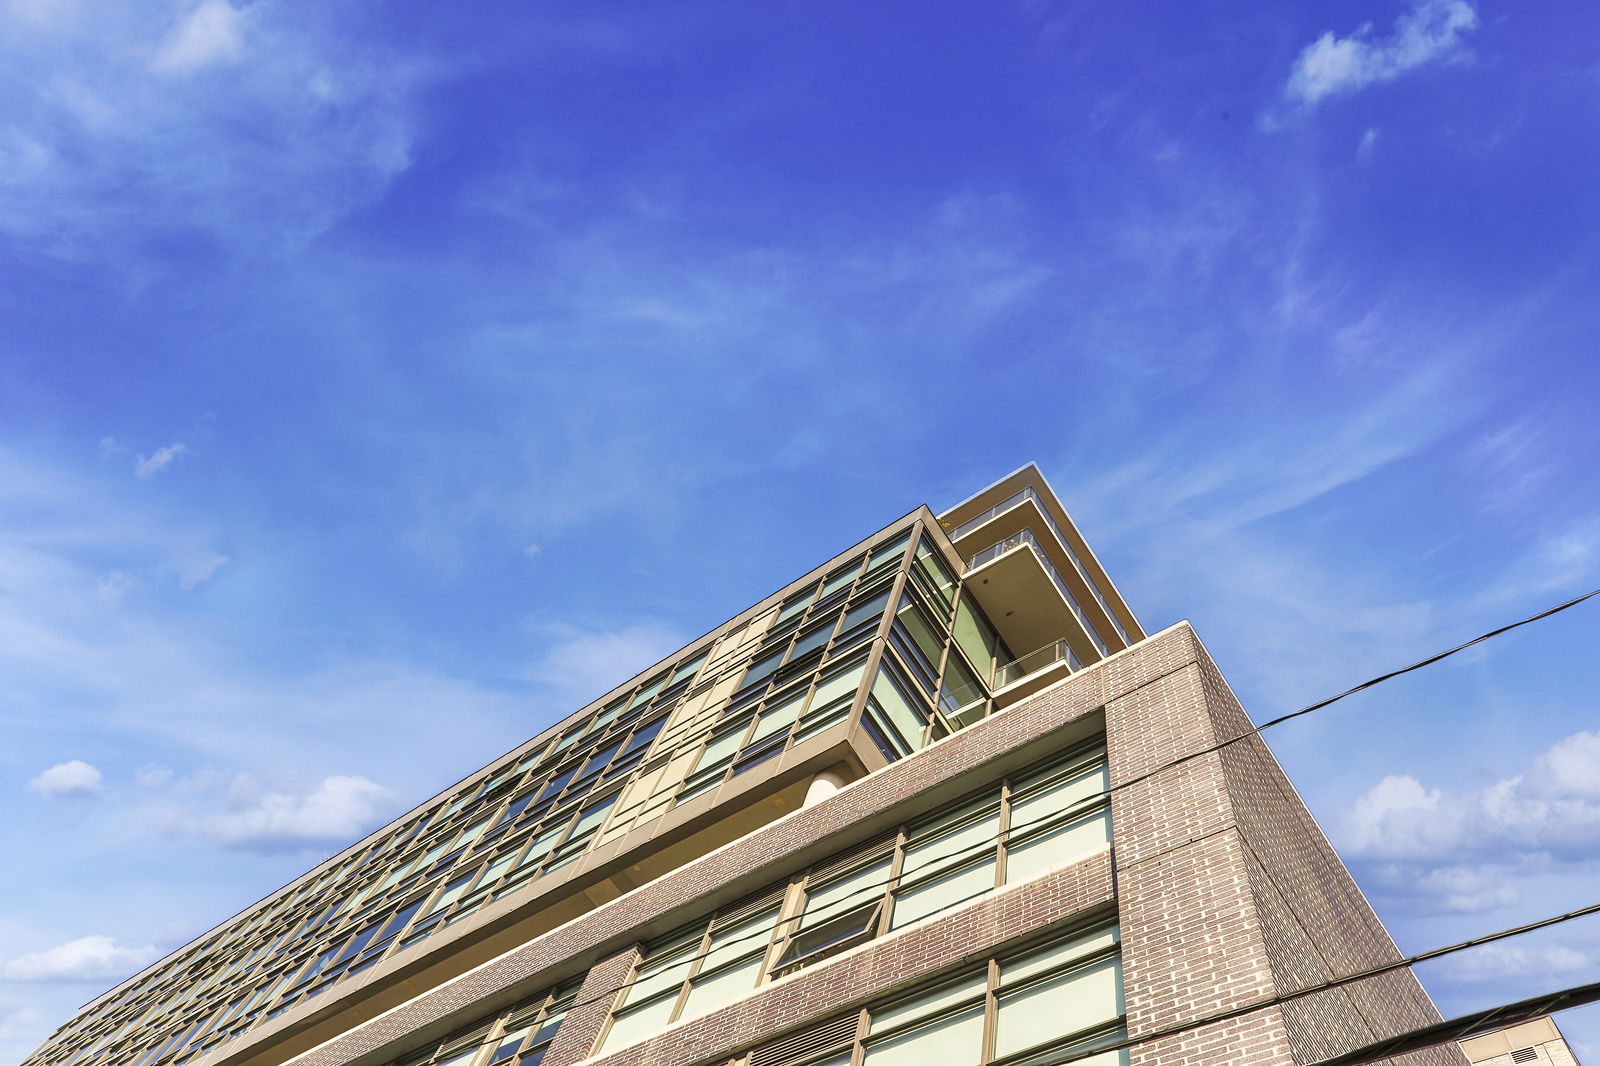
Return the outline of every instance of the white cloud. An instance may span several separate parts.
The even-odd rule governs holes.
[[[185,591],[190,591],[209,581],[222,567],[231,561],[227,555],[216,554],[200,560],[185,568],[178,578],[178,587]]]
[[[164,73],[186,72],[218,64],[238,61],[243,52],[243,13],[222,0],[204,0],[173,28],[161,45],[151,65],[152,69]]]
[[[179,441],[159,449],[147,456],[139,456],[135,466],[135,473],[138,478],[147,479],[164,470],[176,459],[188,450],[186,445]]]
[[[70,798],[91,795],[100,789],[102,782],[102,774],[96,767],[80,760],[72,760],[49,767],[27,783],[29,790],[51,798]]]
[[[373,202],[410,163],[413,138],[410,103],[422,66],[371,43],[347,25],[354,3],[342,0],[307,7],[269,0],[235,6],[224,0],[130,0],[96,7],[93,16],[13,19],[0,37],[0,95],[8,119],[0,129],[0,232],[46,254],[136,265],[149,255],[150,235],[193,234],[233,247],[274,251],[298,249],[349,211]],[[192,82],[201,75],[207,80],[202,92]]]
[[[1513,865],[1496,863],[1470,864],[1455,864],[1433,867],[1411,863],[1382,863],[1363,871],[1363,882],[1369,879],[1381,893],[1410,911],[1432,915],[1443,913],[1470,914],[1488,911],[1516,904],[1522,900],[1518,871]]]
[[[32,982],[61,982],[117,980],[137,971],[158,956],[158,949],[152,946],[136,947],[121,947],[110,937],[92,934],[40,952],[22,955],[7,961],[0,968],[0,973],[6,980]]]
[[[1286,97],[1309,107],[1332,95],[1351,92],[1374,83],[1391,80],[1428,62],[1457,55],[1462,47],[1461,35],[1477,27],[1477,13],[1467,0],[1418,0],[1411,9],[1396,20],[1392,34],[1383,38],[1374,38],[1371,24],[1366,24],[1347,37],[1338,37],[1328,31],[1301,52],[1283,92]]]
[[[0,1041],[24,1040],[33,1033],[34,1027],[44,1020],[44,1013],[37,1008],[28,1005],[13,1009],[0,1007]]]
[[[1344,839],[1351,854],[1359,857],[1406,861],[1444,861],[1474,858],[1502,859],[1537,856],[1572,862],[1600,862],[1600,733],[1580,732],[1563,739],[1533,760],[1526,771],[1472,792],[1456,795],[1427,788],[1412,776],[1387,776],[1356,801],[1344,820]]]
[[[360,776],[329,776],[309,792],[271,791],[261,789],[252,778],[242,775],[234,779],[230,790],[235,809],[194,820],[177,820],[171,829],[207,838],[225,846],[258,851],[281,851],[316,845],[342,845],[355,841],[393,814],[394,798],[388,789]]]

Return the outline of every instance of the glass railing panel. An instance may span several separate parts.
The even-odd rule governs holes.
[[[1011,550],[1024,545],[1031,549],[1055,587],[1059,590],[1101,654],[1106,655],[1111,653],[1064,579],[1043,550],[1031,528],[1024,529],[975,554],[968,563],[968,570],[974,569]]]

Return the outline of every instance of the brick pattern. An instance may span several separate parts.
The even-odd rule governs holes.
[[[949,915],[877,941],[765,987],[756,994],[669,1029],[641,1043],[592,1060],[595,1066],[675,1066],[724,1060],[746,1048],[906,988],[936,974],[988,958],[1010,943],[1053,923],[1112,903],[1111,865],[1105,853],[982,899]]]
[[[1400,958],[1400,953],[1262,740],[1251,736],[1220,753],[1224,777],[1252,861],[1250,869],[1268,953],[1280,991],[1286,992]],[[1305,1062],[1341,1052],[1363,1043],[1437,1021],[1440,1016],[1411,973],[1397,971],[1293,1002],[1284,1008],[1297,1058]],[[1205,650],[1196,646],[1203,684],[1219,737],[1239,736],[1248,726],[1248,718]],[[1399,1060],[1419,1066],[1459,1066],[1466,1061],[1454,1044],[1412,1053]]]
[[[968,780],[981,784],[984,767],[1100,708],[1105,687],[1099,667],[1074,675],[1063,684],[960,732],[910,758],[893,763],[814,806],[788,816],[712,854],[695,861],[485,964],[454,984],[431,991],[294,1059],[296,1066],[365,1066],[386,1061],[380,1050],[411,1048],[422,1034],[471,1023],[480,1013],[455,988],[465,983],[479,998],[495,997],[508,1002],[573,973],[574,963],[583,968],[708,910],[707,895],[717,890],[754,891],[804,865],[795,858],[802,853],[819,859],[837,848],[829,841],[837,833],[873,818],[889,825],[919,811],[919,799],[927,790]],[[1138,689],[1194,657],[1185,631],[1151,640],[1136,653],[1112,661],[1120,685]],[[224,1066],[225,1059],[202,1066]]]
[[[638,947],[631,947],[609,957],[591,968],[581,985],[555,1039],[541,1062],[541,1066],[566,1066],[586,1058],[610,1016],[611,1010],[641,953]]]
[[[1397,957],[1394,946],[1262,742],[1251,738],[1113,794],[1114,852],[1002,892],[794,975],[720,1009],[595,1060],[596,1066],[678,1066],[724,1060],[745,1048],[864,1004],[965,961],[983,958],[1049,923],[1111,901],[1113,881],[1120,913],[1129,1032],[1137,1037]],[[550,1062],[570,1066],[592,1050],[639,942],[699,916],[736,893],[758,889],[841,846],[833,834],[898,821],[926,806],[928,791],[984,782],[1023,745],[1049,744],[1051,735],[1104,705],[1112,783],[1119,784],[1248,728],[1248,720],[1188,627],[1179,626],[798,812],[538,938],[477,970],[295,1060],[299,1066],[367,1066],[413,1045],[416,1033],[472,1022],[491,998],[507,1001],[591,965],[581,998],[599,1002],[575,1010],[564,1025]],[[1136,1066],[1291,1066],[1438,1017],[1413,977],[1399,973],[1134,1048],[1129,1059]],[[1417,1066],[1459,1066],[1466,1061],[1452,1046],[1406,1057]]]

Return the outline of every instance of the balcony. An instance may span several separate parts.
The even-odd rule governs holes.
[[[1082,664],[1065,638],[1053,641],[1031,652],[995,666],[987,691],[975,687],[964,691],[945,690],[940,696],[940,707],[954,727],[960,728],[973,724],[988,712],[988,693],[993,692],[994,709],[998,710],[1040,690],[1071,672],[1082,668]]]
[[[1081,604],[1051,561],[1031,528],[1024,528],[975,554],[968,562],[968,572],[973,571],[1011,550],[1026,545],[1036,556],[1047,577],[1060,593],[1101,656],[1110,654],[1108,647],[1098,633]]]
[[[1082,585],[1093,597],[1101,613],[1126,646],[1133,642],[1070,540],[1053,518],[1043,497],[1032,486],[1025,486],[1017,492],[950,530],[948,536],[958,550],[970,550],[970,546],[959,543],[1002,516],[1020,507],[1032,506],[1003,524],[1002,531],[1029,527],[1029,523],[1036,517],[1041,526],[1048,529],[1061,553],[1061,557],[1071,566]],[[1076,600],[1072,600],[1081,619],[1084,613]],[[1044,552],[1036,539],[1033,544],[1044,558]],[[1095,628],[1085,623],[1092,633]]]

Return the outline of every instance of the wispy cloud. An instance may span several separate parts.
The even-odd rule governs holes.
[[[181,442],[175,442],[158,449],[149,455],[142,455],[137,459],[134,470],[136,477],[143,479],[148,479],[165,470],[177,459],[188,451],[187,445]]]
[[[196,561],[183,569],[178,578],[178,587],[185,591],[191,591],[211,580],[221,568],[231,561],[227,555],[213,554]]]
[[[1424,64],[1461,55],[1463,35],[1477,26],[1477,12],[1467,0],[1416,0],[1411,9],[1396,19],[1391,34],[1377,38],[1369,22],[1343,38],[1328,31],[1302,51],[1283,90],[1285,98],[1310,108],[1330,96],[1353,92],[1374,83],[1392,80]]]
[[[78,760],[71,760],[50,767],[31,779],[27,786],[29,790],[51,798],[79,798],[91,795],[100,790],[102,783],[102,772],[91,764]]]
[[[275,0],[236,6],[224,0],[134,0],[86,14],[63,2],[47,13],[32,3],[0,14],[0,104],[8,118],[0,127],[0,232],[59,257],[133,255],[145,236],[196,233],[230,246],[273,249],[298,246],[350,209],[371,201],[410,163],[412,142],[409,96],[420,75],[415,65],[366,44],[340,24],[348,5],[324,4],[312,15]]]
[[[239,60],[244,52],[243,12],[234,8],[224,0],[204,0],[179,21],[162,42],[151,64],[153,70],[166,73],[190,72],[205,67]]]
[[[6,980],[24,982],[101,982],[120,979],[141,968],[160,954],[154,946],[126,947],[118,945],[113,938],[102,935],[90,935],[38,952],[25,954],[6,961],[0,968],[0,973]]]
[[[542,625],[535,628],[535,637],[542,645],[528,672],[529,677],[550,689],[564,711],[574,711],[681,646],[688,637],[672,627],[656,621],[642,621],[610,629],[586,629],[565,624]]]

